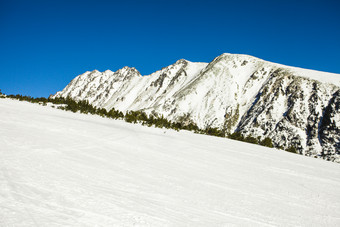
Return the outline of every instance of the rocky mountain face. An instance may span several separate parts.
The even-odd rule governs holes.
[[[340,162],[340,75],[286,66],[269,62],[246,55],[223,54],[209,63],[197,63],[181,60],[150,75],[142,76],[135,68],[125,67],[115,72],[109,71],[101,72],[97,71],[87,72],[78,76],[73,80],[61,91],[51,97],[69,97],[76,100],[88,100],[92,105],[108,109],[114,108],[124,112],[130,110],[142,110],[148,114],[161,115],[172,121],[193,122],[201,128],[212,127],[217,127],[231,133],[238,131],[245,135],[251,135],[255,137],[268,137],[272,139],[275,146],[285,148],[293,146],[303,155],[318,157],[333,161]]]

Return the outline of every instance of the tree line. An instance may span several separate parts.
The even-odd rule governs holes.
[[[125,114],[121,111],[117,110],[114,108],[108,111],[104,108],[98,108],[92,105],[86,100],[81,100],[77,101],[69,97],[65,98],[61,97],[53,98],[46,98],[42,97],[36,98],[30,96],[14,95],[6,95],[2,94],[0,89],[0,98],[7,98],[16,99],[20,101],[27,101],[33,103],[38,103],[42,105],[47,105],[48,102],[59,106],[57,108],[67,111],[78,112],[85,114],[91,114],[113,119],[120,119],[130,123],[137,123],[151,127],[152,126],[159,128],[173,129],[177,131],[182,130],[186,130],[201,134],[222,137],[226,137],[231,139],[260,145],[268,147],[274,147],[272,140],[268,137],[261,139],[261,137],[256,138],[250,135],[244,136],[241,132],[225,133],[225,131],[215,127],[208,127],[204,129],[199,128],[194,122],[184,123],[184,121],[178,121],[174,122],[170,121],[163,116],[156,113],[148,114],[140,110],[138,111],[127,111]],[[290,147],[285,151],[296,153],[296,149],[294,147]],[[282,149],[282,147],[278,147],[276,148]]]

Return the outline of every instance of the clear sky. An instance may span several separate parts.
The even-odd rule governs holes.
[[[95,0],[95,1],[52,0],[34,1],[0,0],[0,89],[7,94],[18,94],[46,97],[62,89],[77,75],[95,69],[102,71],[108,69],[115,71],[125,66],[136,67],[143,75],[147,75],[182,58],[192,61],[209,62],[222,53],[236,53],[252,55],[276,63],[336,73],[340,73],[340,1],[330,0],[316,1],[312,0],[256,1],[240,0],[228,1],[208,0],[204,1],[198,0],[158,0],[134,1],[130,0],[108,1]]]

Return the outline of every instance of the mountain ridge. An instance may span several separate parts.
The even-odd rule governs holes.
[[[88,100],[92,105],[103,108],[110,109],[114,108],[124,112],[131,110],[142,110],[148,114],[161,115],[172,121],[193,122],[201,128],[212,127],[217,127],[231,133],[238,131],[245,135],[250,134],[262,137],[270,137],[277,147],[286,147],[293,146],[302,154],[339,162],[340,138],[340,111],[338,94],[340,90],[340,75],[312,70],[308,70],[269,62],[247,55],[222,54],[209,63],[196,63],[182,59],[147,76],[142,76],[138,70],[133,67],[125,67],[114,72],[107,70],[102,73],[98,71],[87,72],[78,76],[60,92],[51,97],[69,97],[76,100]]]

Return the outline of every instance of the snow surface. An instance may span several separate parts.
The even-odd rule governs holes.
[[[302,68],[298,67],[283,65],[284,64],[275,63],[267,61],[249,55],[239,54],[235,54],[225,53],[221,55],[224,56],[229,56],[237,58],[247,58],[255,60],[264,62],[264,63],[286,69],[297,76],[299,76],[319,81],[325,83],[333,84],[337,86],[340,86],[340,74],[321,71]]]
[[[194,134],[186,131],[177,132],[172,130],[151,128],[103,118],[96,116],[72,113],[28,103],[5,99],[0,99],[0,226],[340,226],[340,168],[339,164],[227,139]]]

